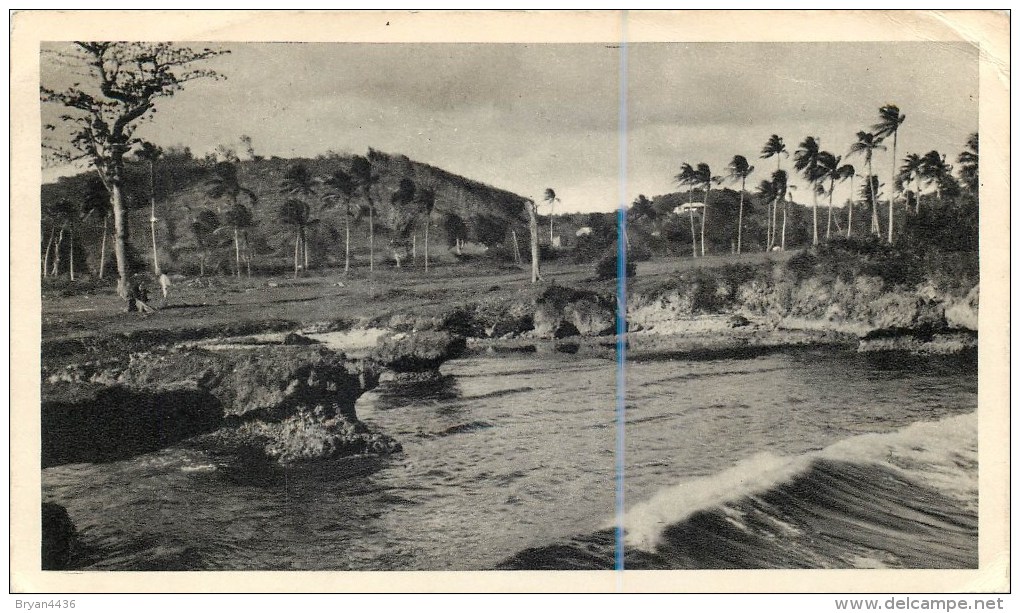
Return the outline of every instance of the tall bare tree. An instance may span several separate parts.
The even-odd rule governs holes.
[[[152,115],[159,100],[180,91],[185,83],[202,78],[220,78],[218,74],[211,70],[195,68],[196,64],[225,52],[208,48],[194,49],[164,42],[79,42],[54,54],[59,62],[76,68],[78,81],[69,87],[57,90],[43,85],[40,92],[43,102],[58,105],[63,109],[59,125],[52,126],[52,136],[46,146],[57,156],[66,160],[87,159],[96,170],[110,193],[114,220],[114,249],[117,261],[119,294],[126,299],[131,271],[127,255],[128,228],[124,198],[124,157],[136,142],[134,133],[139,121]]]
[[[155,189],[155,164],[162,155],[162,149],[151,143],[142,141],[140,150],[137,152],[137,156],[148,163],[149,177],[149,181],[150,217],[149,221],[152,246],[153,268],[154,275],[159,276],[162,272],[160,265],[158,253],[156,233],[156,225],[157,219],[155,213],[156,190]]]

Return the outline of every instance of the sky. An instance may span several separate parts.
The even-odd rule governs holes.
[[[977,130],[978,55],[971,45],[942,43],[642,43],[625,46],[598,44],[489,44],[237,43],[218,46],[231,52],[206,63],[227,79],[190,81],[180,93],[158,102],[158,112],[137,134],[162,146],[187,145],[199,156],[221,144],[238,148],[241,134],[250,136],[258,155],[313,156],[329,151],[364,153],[369,147],[406,156],[539,200],[547,187],[559,195],[558,211],[606,211],[618,208],[622,184],[628,202],[641,193],[650,196],[677,190],[672,179],[683,162],[707,162],[720,176],[735,153],[745,155],[759,170],[749,181],[749,189],[774,169],[774,160],[757,160],[762,145],[773,132],[783,136],[791,153],[806,135],[819,136],[823,148],[845,156],[856,132],[876,123],[880,105],[897,104],[906,117],[900,133],[897,155],[938,149],[954,160],[969,133]],[[61,81],[63,74],[43,58],[42,83]],[[888,152],[877,153],[873,168],[881,178],[889,175]],[[621,97],[621,60],[626,57],[626,96]],[[621,169],[621,133],[626,143],[626,170]],[[846,198],[846,186],[834,196],[838,203]],[[863,173],[862,158],[850,159]]]

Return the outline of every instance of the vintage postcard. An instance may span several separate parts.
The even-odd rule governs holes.
[[[591,591],[672,592],[994,592],[1009,591],[1009,15],[996,11],[358,12],[25,11],[12,14],[11,335],[11,587],[14,592]]]

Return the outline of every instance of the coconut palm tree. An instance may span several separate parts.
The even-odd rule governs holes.
[[[922,176],[927,184],[934,185],[936,192],[936,199],[941,205],[942,201],[943,186],[952,178],[952,166],[946,162],[946,154],[941,154],[935,150],[931,150],[922,157]]]
[[[156,161],[162,156],[162,149],[154,144],[147,142],[142,142],[140,151],[137,153],[137,157],[148,162],[149,172],[150,219],[149,220],[152,245],[153,267],[154,273],[157,277],[161,274],[161,270],[158,255],[157,246],[156,231],[155,202],[156,198],[155,193],[154,170]]]
[[[915,199],[915,213],[918,213],[920,208],[920,183],[924,164],[920,155],[912,153],[905,157],[897,175],[897,179],[901,185],[908,185],[913,183],[915,187],[914,191]]]
[[[729,177],[731,181],[735,181],[739,180],[741,184],[738,214],[738,232],[736,248],[736,253],[740,255],[742,247],[742,234],[745,190],[746,184],[746,179],[754,172],[754,166],[749,164],[747,158],[741,155],[735,155],[727,167]]]
[[[790,188],[787,173],[782,170],[777,170],[772,173],[772,183],[776,199],[774,210],[778,210],[779,204],[782,201],[783,211],[780,249],[785,251],[786,224],[788,203],[786,198]]]
[[[843,177],[840,164],[842,158],[827,151],[820,151],[817,156],[817,164],[819,180],[819,185],[823,180],[828,179],[829,183],[828,194],[829,199],[828,206],[825,239],[829,240],[831,236],[832,220],[832,202],[834,189],[836,181],[843,181]]]
[[[375,210],[372,190],[379,180],[379,176],[373,173],[373,169],[371,163],[366,157],[358,155],[353,157],[349,172],[358,190],[366,200],[369,218],[370,272],[374,271],[374,216]]]
[[[818,237],[817,204],[818,182],[824,179],[824,173],[820,172],[818,161],[820,150],[819,138],[808,136],[801,143],[795,153],[794,168],[801,172],[808,181],[812,195],[812,215],[813,219],[812,244],[817,245],[819,241]]]
[[[874,176],[872,169],[872,162],[874,150],[886,150],[885,146],[881,144],[883,139],[871,133],[860,130],[857,134],[857,141],[851,145],[848,155],[863,155],[868,168],[867,175],[870,177]],[[871,231],[877,236],[881,236],[881,231],[878,216],[876,195],[874,192],[874,181],[869,180],[867,187],[872,190],[870,195],[870,199],[872,204],[872,214]]]
[[[706,163],[699,163],[695,171],[695,176],[696,184],[701,186],[704,191],[704,203],[702,209],[701,226],[700,230],[701,236],[701,256],[705,257],[705,231],[710,192],[712,183],[718,184],[722,182],[722,177],[712,175],[710,166]]]
[[[544,194],[543,200],[550,205],[550,218],[549,222],[550,230],[550,245],[552,245],[554,240],[553,223],[554,211],[555,203],[560,201],[555,192],[552,188],[546,188]]]
[[[979,172],[978,168],[979,156],[979,140],[978,133],[969,134],[966,144],[967,149],[959,154],[957,161],[959,164],[959,171],[960,181],[964,187],[976,195],[979,189]]]
[[[756,195],[759,201],[767,203],[767,214],[771,217],[773,209],[772,207],[776,200],[776,187],[770,180],[762,180],[759,184],[756,191]],[[771,233],[771,219],[767,219],[767,224],[766,251],[771,250],[773,237]]]
[[[697,242],[693,214],[693,187],[697,180],[696,170],[688,163],[686,162],[681,165],[681,170],[674,178],[675,182],[682,188],[686,186],[688,189],[688,207],[690,222],[690,228],[692,240],[692,257],[697,257]]]
[[[207,182],[206,196],[218,200],[225,197],[231,204],[224,215],[225,227],[234,230],[236,274],[239,279],[241,275],[239,239],[240,230],[250,227],[252,214],[248,209],[239,203],[238,198],[242,194],[247,196],[252,206],[257,205],[257,197],[253,191],[242,186],[239,179],[237,164],[230,162],[220,162],[215,165],[213,173]]]
[[[525,202],[525,207],[529,216],[529,229],[531,246],[532,272],[532,284],[536,283],[541,280],[539,265],[538,232],[537,211],[537,206],[534,200],[529,198]]]
[[[430,187],[423,187],[418,190],[414,200],[420,207],[425,216],[426,225],[425,230],[425,272],[428,273],[429,261],[429,229],[431,225],[433,211],[435,207],[436,199],[436,193],[434,188]]]
[[[221,227],[219,218],[215,212],[207,209],[202,210],[197,213],[189,206],[185,206],[191,216],[190,228],[194,238],[199,256],[200,276],[204,276],[206,263],[210,251],[213,246],[212,242],[212,238],[217,229]]]
[[[306,199],[317,197],[317,181],[305,165],[301,163],[295,163],[288,168],[281,182],[281,193],[292,196],[299,200],[305,201],[307,209],[306,222],[300,226],[300,248],[305,270],[309,269],[309,259],[306,236],[307,222],[310,218],[311,208]]]
[[[282,223],[294,226],[295,238],[294,263],[294,278],[298,277],[301,267],[301,254],[305,236],[305,230],[311,220],[311,208],[305,200],[297,198],[288,198],[281,206],[278,212],[278,218]]]
[[[350,228],[352,219],[355,215],[355,211],[352,205],[352,200],[356,192],[357,187],[349,174],[341,169],[337,169],[328,177],[322,181],[326,189],[323,199],[329,206],[342,208],[345,220],[345,264],[344,268],[345,274],[349,272],[350,266]]]
[[[235,250],[235,267],[236,275],[240,280],[241,276],[241,234],[254,225],[254,219],[251,210],[243,205],[235,202],[231,207],[226,210],[223,216],[224,224],[221,229],[232,231]],[[249,265],[249,277],[250,275],[250,263]]]
[[[414,222],[418,212],[414,206],[417,188],[413,180],[409,178],[405,177],[399,181],[398,188],[391,196],[391,203],[394,213],[400,211],[406,207],[413,207],[409,213],[410,221],[406,223],[406,227],[410,227],[412,234],[412,263],[416,265],[416,240],[417,232]]]
[[[777,163],[777,170],[781,170],[781,158],[790,156],[781,136],[774,134],[769,137],[760,154],[760,159],[767,159],[772,157],[776,157]],[[768,226],[768,244],[771,245],[774,241],[776,232],[775,219],[775,213],[770,204],[770,208],[767,222]]]
[[[896,153],[898,130],[900,126],[905,120],[905,115],[901,114],[898,106],[890,104],[883,106],[879,109],[880,121],[871,127],[876,137],[885,138],[892,135],[893,141],[890,163],[891,163],[889,205],[888,232],[888,242],[892,244],[894,236],[894,217],[893,213],[894,193],[893,195],[896,173]]]

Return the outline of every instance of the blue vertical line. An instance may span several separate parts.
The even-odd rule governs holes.
[[[627,274],[626,224],[628,119],[627,48],[626,34],[627,12],[623,11],[621,15],[621,34],[619,60],[619,135],[619,184],[617,282],[616,403],[616,472],[615,476],[616,492],[615,503],[616,517],[615,570],[624,571],[624,490],[625,448],[625,386],[626,344],[626,290]]]

